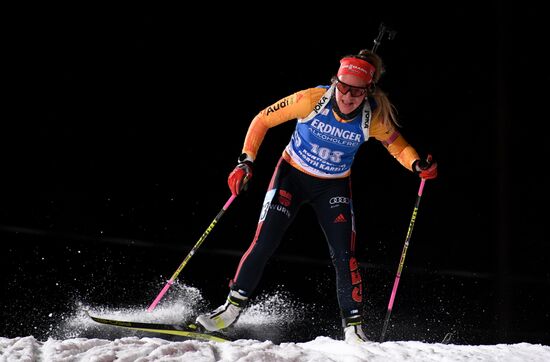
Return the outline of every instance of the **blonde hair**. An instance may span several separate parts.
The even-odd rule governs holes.
[[[373,65],[376,69],[375,73],[373,77],[373,81],[368,90],[367,95],[372,97],[376,100],[377,107],[372,117],[381,117],[382,121],[386,127],[402,127],[397,120],[397,111],[395,107],[391,102],[385,92],[380,89],[376,84],[384,73],[385,71],[384,65],[382,59],[375,53],[367,49],[363,49],[356,55],[351,55],[349,56],[362,59]]]

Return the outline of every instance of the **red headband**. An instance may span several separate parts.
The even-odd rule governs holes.
[[[364,80],[368,85],[372,82],[375,71],[375,67],[366,61],[362,59],[353,57],[345,57],[340,60],[340,67],[337,74],[339,76],[343,74],[350,74],[358,77]]]

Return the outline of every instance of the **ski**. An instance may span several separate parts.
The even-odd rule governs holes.
[[[96,322],[101,324],[124,328],[139,331],[160,334],[164,334],[180,336],[188,338],[206,341],[225,342],[232,341],[228,337],[214,332],[207,333],[201,332],[196,324],[182,325],[164,324],[121,320],[102,318],[93,316],[88,313],[89,317]]]

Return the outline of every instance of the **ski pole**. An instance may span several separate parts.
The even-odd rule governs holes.
[[[402,251],[398,268],[390,298],[388,306],[380,339],[380,342],[383,342],[392,310],[394,301],[396,294],[397,288],[400,280],[401,274],[404,264],[405,259],[416,217],[419,205],[426,179],[422,178],[421,181],[416,200],[415,205],[410,222],[408,229],[404,246]]]
[[[175,272],[167,282],[163,288],[158,295],[151,304],[147,310],[149,313],[153,310],[170,287],[178,276],[179,274],[197,250],[220,219],[237,195],[232,195],[228,200],[202,235]]]

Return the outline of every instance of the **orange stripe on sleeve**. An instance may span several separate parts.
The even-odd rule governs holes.
[[[388,151],[400,164],[412,172],[412,163],[417,159],[419,159],[418,153],[405,139],[396,129],[392,127],[388,128],[382,123],[378,117],[373,119],[370,131],[370,135],[374,137],[383,144]]]

